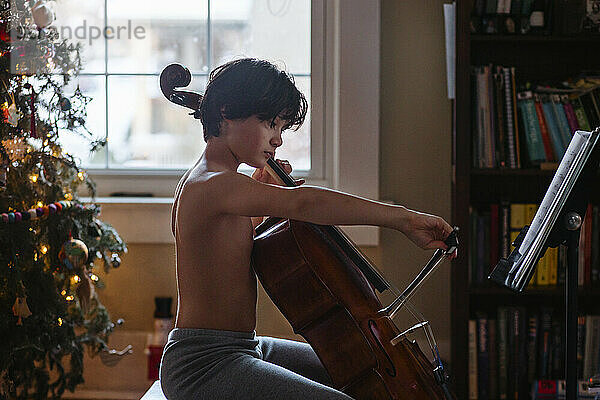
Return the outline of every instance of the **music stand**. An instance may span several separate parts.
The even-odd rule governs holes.
[[[536,265],[548,247],[555,247],[562,243],[567,244],[567,272],[565,288],[566,304],[566,360],[565,364],[566,392],[566,400],[576,400],[578,391],[576,362],[577,348],[577,314],[578,250],[580,229],[591,194],[589,189],[598,170],[600,155],[600,148],[597,144],[600,133],[600,127],[590,132],[576,131],[530,226],[524,227],[513,243],[515,248],[508,258],[501,258],[487,279],[521,293],[535,272]]]

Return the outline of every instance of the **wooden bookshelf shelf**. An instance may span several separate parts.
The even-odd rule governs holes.
[[[575,35],[571,36],[549,35],[500,35],[490,34],[486,35],[482,34],[471,35],[471,41],[475,43],[482,42],[514,42],[525,43],[529,42],[533,43],[546,42],[564,42],[580,44],[583,43],[600,43],[600,35]]]
[[[488,296],[492,297],[499,296],[511,296],[516,298],[533,296],[546,297],[552,297],[557,296],[564,299],[565,288],[562,286],[534,287],[527,288],[522,292],[516,292],[509,290],[511,289],[495,286],[485,286],[483,287],[471,287],[468,293],[472,296]],[[577,290],[579,295],[585,297],[600,297],[600,288],[588,287],[581,287]]]
[[[472,169],[470,174],[477,176],[497,176],[520,177],[525,176],[544,177],[553,176],[555,172],[554,170],[528,169]]]

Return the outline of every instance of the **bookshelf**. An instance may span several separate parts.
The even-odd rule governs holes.
[[[517,86],[524,81],[536,82],[556,80],[577,76],[581,71],[600,70],[600,35],[578,34],[565,35],[557,32],[558,28],[551,29],[547,34],[532,35],[482,34],[469,32],[474,0],[457,0],[456,5],[456,87],[453,122],[453,157],[452,212],[453,224],[460,226],[460,252],[462,256],[453,262],[451,277],[451,369],[458,399],[469,399],[468,385],[469,369],[469,339],[468,322],[478,312],[495,312],[498,306],[553,307],[561,316],[564,312],[564,285],[526,289],[520,295],[494,285],[473,286],[469,284],[469,254],[476,249],[470,248],[472,231],[470,219],[470,207],[481,207],[507,199],[512,203],[539,203],[555,172],[526,165],[520,169],[489,169],[473,167],[472,91],[471,66],[492,64],[517,67]],[[600,300],[600,288],[579,288],[579,308],[582,313],[591,312],[598,313],[597,305]],[[600,204],[600,185],[591,188],[595,204]],[[555,25],[561,13],[552,15]],[[555,5],[560,1],[552,0]]]

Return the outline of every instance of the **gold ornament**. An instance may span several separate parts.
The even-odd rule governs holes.
[[[18,317],[17,325],[23,326],[22,319],[31,316],[32,314],[28,306],[26,301],[25,288],[22,281],[19,281],[17,288],[17,297],[14,304],[12,307],[13,316],[14,315]]]

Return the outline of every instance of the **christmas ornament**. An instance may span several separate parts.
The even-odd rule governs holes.
[[[76,291],[82,311],[85,314],[89,313],[91,301],[95,295],[95,290],[94,285],[89,277],[87,271],[79,275],[81,281],[77,287]]]
[[[44,28],[50,25],[54,21],[55,17],[54,12],[52,8],[46,1],[42,0],[38,0],[31,8],[31,12],[35,23],[39,28]]]
[[[37,138],[36,125],[35,118],[35,93],[34,89],[32,85],[28,83],[27,82],[24,86],[24,87],[31,90],[30,98],[31,116],[31,124],[30,128],[31,130],[30,134],[32,138]]]
[[[13,127],[17,127],[18,122],[23,115],[23,113],[18,110],[16,104],[13,93],[9,92],[8,88],[5,82],[3,80],[2,82],[11,102],[9,106],[7,101],[2,105],[3,115],[4,121]]]
[[[22,319],[31,316],[32,314],[28,306],[26,301],[25,288],[22,281],[19,281],[17,288],[17,297],[14,304],[12,308],[13,315],[18,317],[17,325],[23,326]]]
[[[23,115],[23,113],[18,110],[15,103],[13,102],[7,109],[7,117],[6,122],[12,126],[17,128],[18,122]]]
[[[121,264],[121,260],[118,254],[117,253],[113,253],[111,256],[111,263],[114,269],[118,268]]]
[[[80,268],[84,265],[88,258],[88,249],[84,242],[80,240],[71,238],[63,244],[59,252],[58,256],[61,261],[66,265],[69,270],[75,270]]]
[[[61,110],[66,112],[67,111],[71,109],[71,103],[69,99],[65,97],[64,97],[59,100],[59,103]]]

